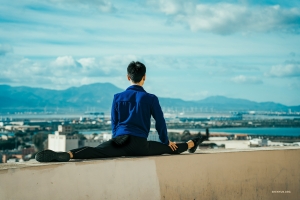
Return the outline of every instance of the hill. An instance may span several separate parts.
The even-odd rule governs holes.
[[[39,88],[23,87],[12,87],[8,85],[0,85],[0,113],[15,112],[29,112],[27,111],[36,112],[46,111],[55,112],[68,112],[72,111],[76,112],[91,111],[109,111],[111,106],[112,100],[114,94],[122,91],[123,90],[109,83],[94,83],[96,84],[85,85],[78,87],[72,87],[65,90],[55,90]],[[228,98],[223,96],[212,96],[205,99],[197,101],[185,101],[181,99],[173,98],[159,98],[161,106],[167,108],[178,109],[179,112],[182,109],[194,109],[206,111],[247,111],[251,110],[258,111],[283,111],[287,112],[289,108],[295,111],[300,111],[300,106],[287,106],[282,104],[271,102],[264,102],[260,103],[243,99]]]

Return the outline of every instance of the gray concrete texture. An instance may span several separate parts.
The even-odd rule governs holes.
[[[279,148],[268,150],[261,148],[260,150],[244,151],[225,151],[219,150],[199,151],[195,154],[185,154],[172,156],[168,155],[148,157],[115,158],[90,160],[79,160],[66,163],[51,163],[43,164],[32,161],[18,164],[0,164],[0,200],[25,200],[40,199],[44,200],[63,199],[79,200],[84,199],[141,199],[145,200],[156,199],[239,199],[260,199],[265,200],[300,199],[300,148]],[[288,193],[274,193],[274,191],[279,192],[283,191]]]

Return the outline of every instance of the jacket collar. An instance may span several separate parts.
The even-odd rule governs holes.
[[[129,86],[126,90],[130,90],[141,91],[145,92],[145,91],[142,86],[134,85]]]

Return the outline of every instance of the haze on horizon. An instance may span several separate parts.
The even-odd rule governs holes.
[[[125,90],[129,85],[126,76],[126,68],[130,61],[138,60],[146,64],[147,72],[146,91],[161,97],[180,98],[186,100],[199,100],[211,96],[218,95],[234,98],[240,98],[260,102],[271,101],[289,105],[300,105],[300,1],[278,1],[230,0],[226,1],[170,0],[135,0],[131,1],[97,0],[46,0],[10,1],[0,0],[0,84],[60,89],[100,82],[109,82]]]

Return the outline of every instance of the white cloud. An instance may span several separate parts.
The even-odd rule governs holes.
[[[296,77],[300,76],[300,62],[294,61],[288,61],[284,64],[280,65],[272,66],[269,72],[265,74],[268,76],[277,77]]]
[[[262,80],[256,77],[250,76],[249,77],[242,75],[238,75],[240,76],[233,77],[231,80],[232,82],[240,84],[262,84],[263,82]]]
[[[171,17],[173,21],[185,24],[193,31],[202,31],[213,32],[219,34],[229,34],[237,32],[265,32],[270,31],[299,32],[300,24],[300,8],[283,8],[278,5],[272,6],[249,6],[238,4],[223,3],[209,4],[198,4],[193,1],[170,0],[151,0],[149,3],[159,8],[160,11]]]
[[[114,80],[126,76],[126,69],[130,61],[137,60],[135,55],[115,55],[113,56],[109,56],[97,58],[90,57],[77,59],[71,56],[62,56],[58,57],[54,60],[46,61],[36,61],[25,58],[20,58],[16,56],[4,57],[0,61],[0,84],[22,85],[52,88],[63,88],[104,81],[107,80]]]
[[[97,65],[95,59],[96,58],[82,58],[77,61],[84,67],[87,68],[92,68],[96,66]]]
[[[77,64],[79,64],[78,62],[74,60],[72,56],[63,56],[59,57],[53,62],[54,66],[63,67],[73,67],[80,66]]]

